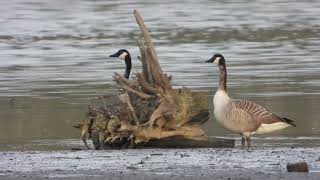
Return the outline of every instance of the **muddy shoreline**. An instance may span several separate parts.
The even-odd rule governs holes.
[[[316,179],[320,178],[320,147],[296,148],[285,147],[277,148],[271,148],[255,148],[248,150],[243,150],[238,148],[206,149],[146,149],[110,150],[96,151],[92,150],[70,151],[12,151],[0,152],[0,179],[41,179],[45,178],[56,179],[140,179],[244,179]],[[286,166],[288,162],[299,162],[303,161],[308,162],[310,173],[287,173]]]

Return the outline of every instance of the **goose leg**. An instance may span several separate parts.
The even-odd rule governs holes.
[[[245,147],[245,137],[243,135],[241,141],[242,145],[242,149],[246,148]]]
[[[251,136],[246,137],[247,145],[248,148],[252,147],[251,146],[251,142],[250,137]]]

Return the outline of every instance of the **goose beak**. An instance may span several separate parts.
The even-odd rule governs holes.
[[[213,59],[212,58],[206,61],[204,62],[207,63],[213,63]]]
[[[109,56],[110,57],[118,57],[118,53],[116,53]]]

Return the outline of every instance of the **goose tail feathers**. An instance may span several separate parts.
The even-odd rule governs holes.
[[[283,119],[282,117],[283,122],[285,122],[295,127],[296,127],[296,125],[294,121],[290,119],[284,117]]]

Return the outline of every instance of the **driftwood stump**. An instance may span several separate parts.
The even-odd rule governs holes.
[[[180,143],[169,143],[180,141],[181,148],[185,144],[192,144],[196,147],[207,147],[209,143],[214,147],[234,147],[234,141],[221,139],[215,141],[215,139],[209,141],[205,132],[201,129],[201,125],[209,119],[208,104],[208,97],[207,93],[193,92],[185,88],[176,90],[172,88],[171,79],[167,74],[162,71],[155,48],[148,31],[138,11],[134,10],[134,15],[143,35],[144,43],[139,44],[140,54],[140,60],[142,64],[142,72],[136,73],[134,78],[129,80],[116,73],[112,79],[120,86],[117,99],[120,105],[116,107],[112,106],[104,107],[89,106],[89,111],[85,119],[77,126],[80,130],[82,139],[87,147],[86,139],[92,138],[95,149],[110,148],[129,148],[138,145],[138,147],[145,146],[160,147],[158,146],[172,147]],[[101,97],[102,101],[107,101],[108,98]]]

